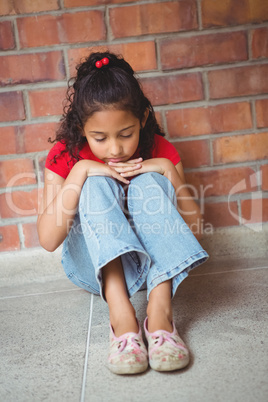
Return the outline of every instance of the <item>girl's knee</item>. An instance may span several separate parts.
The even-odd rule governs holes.
[[[91,205],[99,206],[99,208],[104,206],[113,205],[116,203],[123,204],[124,200],[124,191],[122,186],[114,179],[110,177],[104,176],[89,176],[86,180],[81,191],[79,203],[81,207],[81,205]]]
[[[86,180],[84,184],[81,192],[81,196],[85,194],[92,196],[93,195],[94,196],[99,193],[106,194],[108,194],[111,190],[114,192],[118,193],[123,193],[123,189],[121,185],[114,179],[110,177],[106,176],[89,176]]]
[[[148,192],[150,192],[150,193],[155,190],[162,192],[162,191],[173,198],[175,193],[174,188],[171,182],[164,176],[159,173],[155,172],[147,172],[135,177],[131,182],[130,185],[130,191],[131,189],[131,185],[138,188],[138,186],[144,195]]]
[[[119,184],[114,178],[107,176],[103,176],[99,175],[101,176],[88,176],[85,182],[83,187],[90,186],[98,186],[107,184],[110,185],[115,185]]]

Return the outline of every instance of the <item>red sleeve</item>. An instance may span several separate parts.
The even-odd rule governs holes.
[[[73,166],[73,164],[67,152],[61,153],[65,149],[65,145],[59,142],[57,142],[52,148],[49,152],[49,153],[46,160],[45,167],[50,170],[59,175],[65,179],[68,175],[70,171]],[[55,162],[53,160],[57,154],[57,158]]]
[[[180,162],[181,159],[177,150],[173,144],[172,144],[162,136],[156,134],[155,137],[155,145],[152,154],[153,158],[166,158],[168,159],[175,165]]]

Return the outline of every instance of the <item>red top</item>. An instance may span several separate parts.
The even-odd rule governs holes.
[[[60,157],[58,157],[55,163],[51,163],[55,155],[59,155],[61,151],[65,149],[65,144],[58,142],[52,147],[47,157],[45,167],[50,170],[59,175],[65,179],[68,175],[70,171],[77,161],[73,158],[71,158],[68,152],[63,153]],[[154,146],[152,152],[152,158],[167,158],[175,165],[180,162],[180,157],[175,147],[168,141],[163,137],[159,135],[155,135]],[[104,163],[104,162],[96,157],[92,152],[87,142],[86,142],[84,146],[79,153],[80,159],[92,160],[97,162]],[[133,156],[133,159],[139,157],[139,153],[137,150]]]

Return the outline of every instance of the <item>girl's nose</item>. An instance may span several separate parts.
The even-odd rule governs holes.
[[[112,142],[110,150],[111,155],[113,156],[117,156],[121,154],[122,150],[122,149],[121,145],[117,142]]]

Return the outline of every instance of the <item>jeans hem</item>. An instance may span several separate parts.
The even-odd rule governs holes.
[[[101,276],[101,269],[110,262],[117,258],[122,256],[123,255],[134,251],[140,253],[142,253],[146,258],[147,256],[147,263],[145,263],[139,274],[140,274],[138,278],[132,286],[130,287],[127,286],[127,290],[129,294],[130,298],[135,292],[136,294],[136,290],[133,292],[132,290],[143,277],[144,277],[144,279],[141,284],[140,288],[146,279],[146,276],[149,270],[150,269],[146,267],[151,265],[151,259],[147,252],[142,249],[138,249],[137,247],[129,248],[129,245],[128,248],[124,248],[120,250],[114,255],[113,256],[108,258],[105,262],[103,262],[96,268],[95,273],[96,281],[98,282],[100,290],[100,295],[104,301],[106,301],[103,294],[103,284]],[[125,273],[125,268],[122,263],[126,284],[127,283],[127,279]],[[137,291],[139,290],[138,288]]]
[[[170,270],[154,278],[147,286],[147,298],[149,301],[149,295],[152,290],[158,285],[168,280],[172,279],[172,298],[174,297],[177,289],[180,284],[188,275],[191,270],[204,263],[209,257],[205,250],[203,250],[189,257],[178,265]]]

